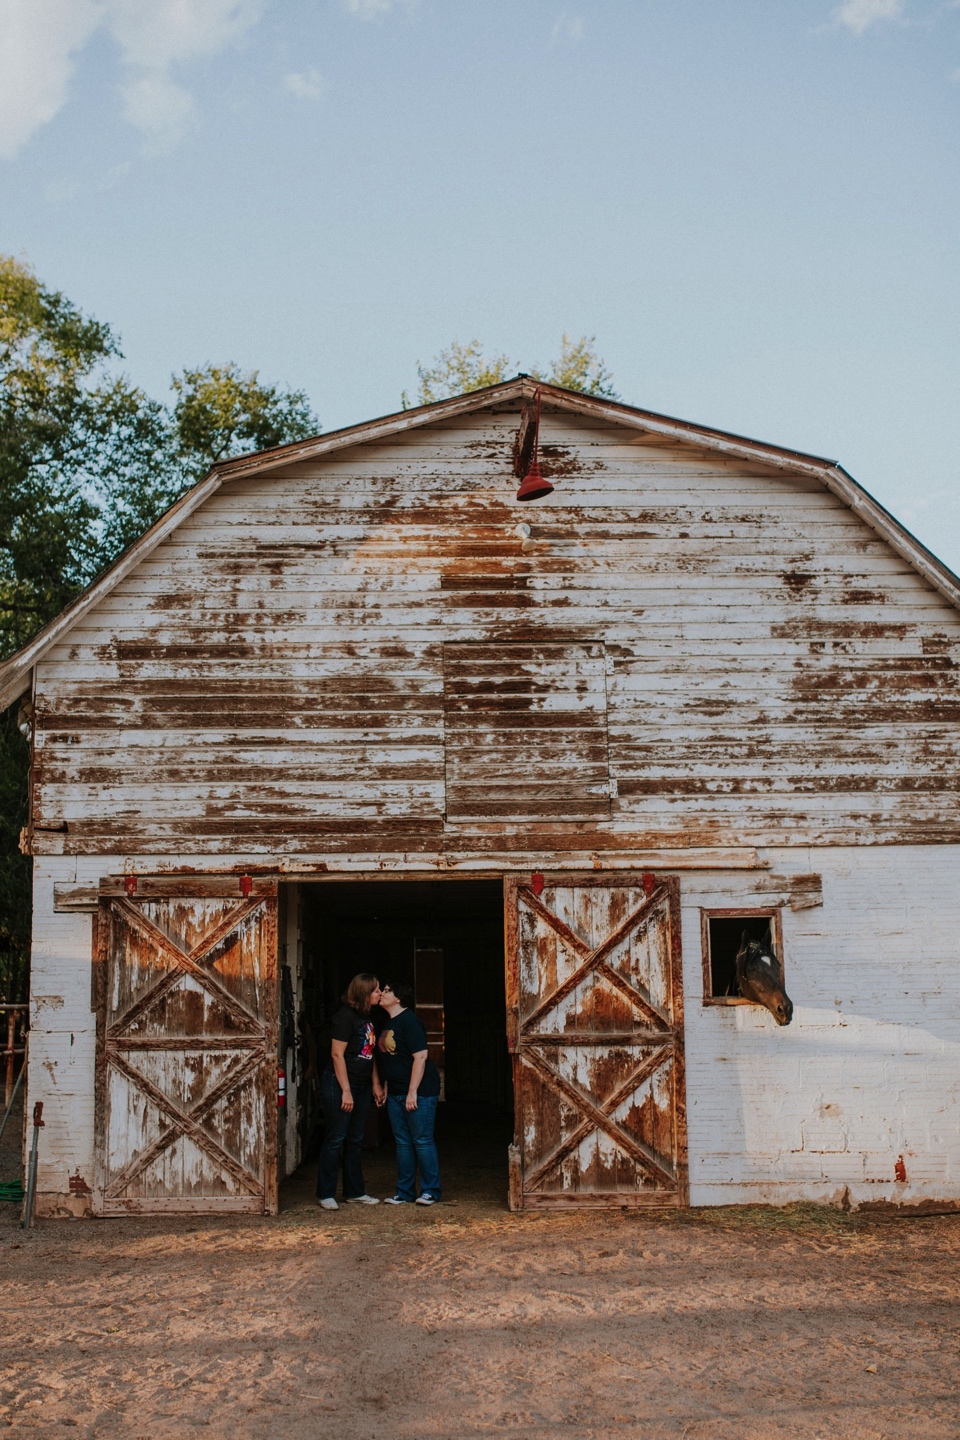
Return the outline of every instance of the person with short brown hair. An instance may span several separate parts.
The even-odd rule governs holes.
[[[343,998],[343,1003],[332,1019],[331,1057],[320,1081],[325,1127],[318,1168],[317,1201],[326,1210],[337,1210],[336,1189],[342,1155],[343,1177],[342,1199],[346,1203],[378,1204],[378,1200],[366,1192],[362,1168],[362,1141],[371,1099],[382,1105],[384,1096],[375,1061],[376,1036],[370,1010],[380,1002],[381,992],[377,976],[364,971],[351,979]]]
[[[413,1008],[414,993],[410,987],[399,983],[394,986],[384,983],[381,992],[381,1003],[390,1020],[379,1036],[380,1064],[387,1093],[387,1108],[396,1143],[398,1174],[397,1192],[385,1202],[391,1205],[413,1203],[427,1207],[437,1202],[441,1194],[440,1170],[434,1130],[441,1087],[439,1071],[429,1057],[426,1030]],[[421,1193],[416,1196],[416,1177],[419,1169]]]

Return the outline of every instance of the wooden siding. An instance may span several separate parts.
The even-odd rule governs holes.
[[[603,644],[495,643],[448,644],[444,648],[444,719],[446,782],[447,820],[509,818],[587,819],[610,815],[605,652]]]
[[[958,799],[960,614],[820,483],[640,436],[607,422],[546,411],[541,455],[556,491],[533,505],[516,505],[510,465],[518,408],[484,412],[267,474],[229,481],[136,568],[38,665],[35,689],[34,852],[466,856],[538,845],[545,852],[771,844],[944,842],[960,840]],[[467,812],[463,747],[445,730],[444,658],[467,644],[501,648],[506,673],[513,646],[604,647],[609,779],[595,814],[558,804],[536,817],[504,813],[493,797],[485,815]],[[598,762],[598,724],[569,741],[563,774],[543,737],[528,750],[530,786],[538,786],[541,802],[570,800],[571,774],[584,792]],[[490,711],[492,751],[504,755],[502,711]],[[447,688],[446,721],[458,710],[455,681]]]

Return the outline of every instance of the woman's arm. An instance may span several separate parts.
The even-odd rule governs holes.
[[[341,1088],[342,1093],[341,1108],[346,1112],[353,1111],[354,1103],[345,1061],[346,1041],[331,1040],[331,1055],[334,1072]]]
[[[418,1089],[423,1076],[428,1055],[428,1050],[414,1052],[412,1068],[405,1108],[409,1111],[418,1109]]]

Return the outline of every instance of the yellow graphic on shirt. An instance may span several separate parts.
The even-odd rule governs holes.
[[[380,1049],[384,1054],[393,1055],[396,1051],[396,1043],[394,1033],[391,1028],[382,1032],[379,1038],[378,1043]]]

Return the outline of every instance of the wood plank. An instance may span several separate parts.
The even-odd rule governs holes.
[[[98,1017],[97,1184],[94,1203],[99,1213],[190,1213],[239,1210],[276,1211],[275,1110],[272,1064],[276,1041],[276,881],[257,878],[258,896],[237,896],[238,875],[191,878],[177,875],[137,877],[136,900],[125,894],[126,877],[107,877],[105,889],[124,887],[124,894],[103,896],[97,932],[109,980],[102,988]],[[197,1024],[192,1009],[161,1004],[185,974],[200,985],[209,1013],[227,1025]],[[232,990],[211,969],[227,945],[243,947],[242,955],[231,959]],[[192,1078],[189,1088],[178,1077],[188,1056]],[[134,932],[140,948],[133,954],[125,937]],[[228,1118],[242,1091],[242,1115]],[[153,1029],[130,1029],[152,1016]],[[157,924],[143,910],[144,905],[156,910]]]
[[[99,905],[98,891],[96,886],[78,886],[66,883],[54,882],[54,913],[96,913]]]

